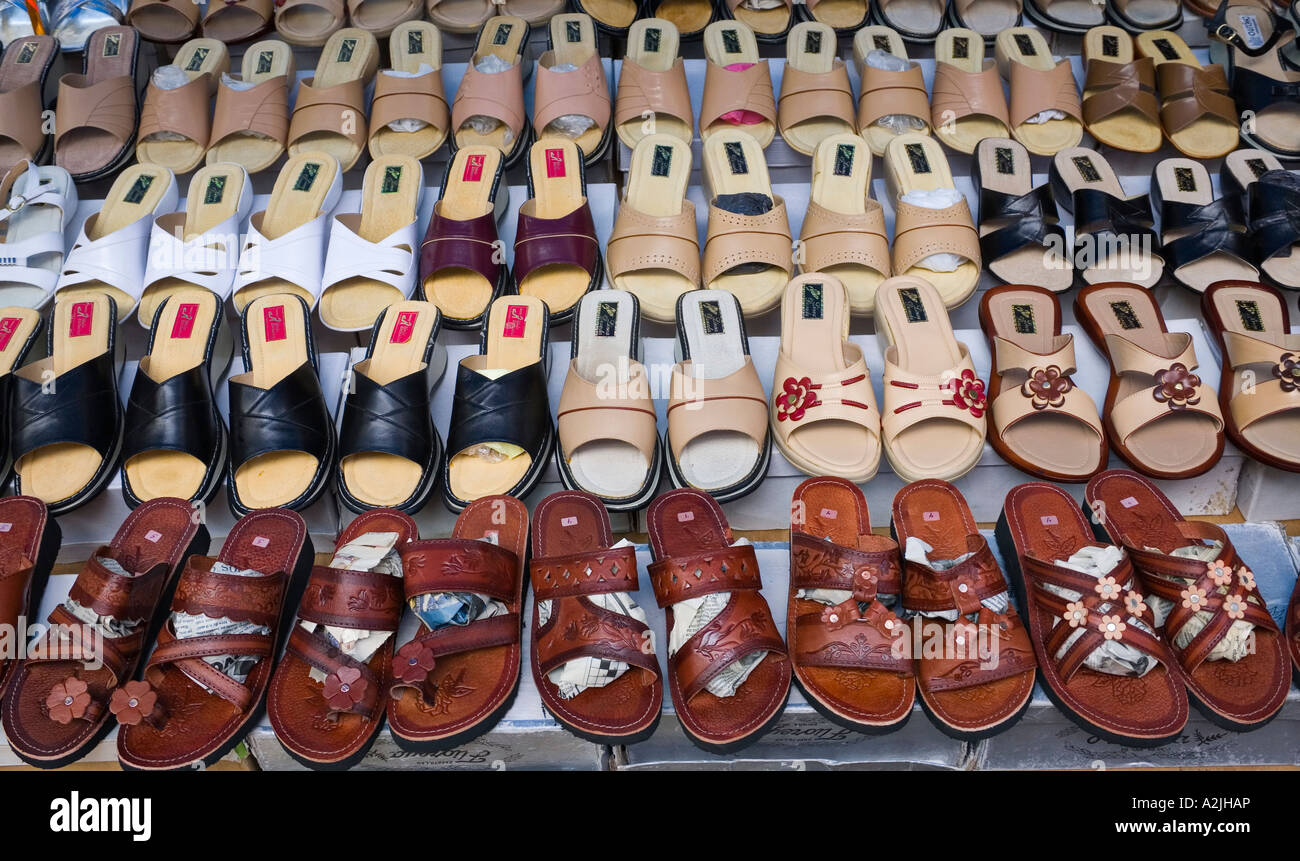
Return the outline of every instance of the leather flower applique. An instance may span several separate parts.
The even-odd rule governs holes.
[[[1217,586],[1225,586],[1231,581],[1232,569],[1222,559],[1207,563],[1207,572],[1213,582]]]
[[[326,677],[324,684],[324,696],[329,706],[336,711],[349,711],[364,698],[367,683],[362,677],[361,671],[354,667],[342,666]]]
[[[1031,400],[1032,407],[1036,410],[1042,410],[1049,407],[1056,408],[1063,406],[1066,394],[1074,388],[1073,382],[1065,376],[1059,366],[1051,365],[1045,368],[1030,368],[1028,378],[1022,386],[1022,394]]]
[[[1182,599],[1181,606],[1186,609],[1197,610],[1201,610],[1205,609],[1207,600],[1207,591],[1197,586],[1193,585],[1179,592]]]
[[[1300,389],[1300,358],[1291,352],[1287,352],[1282,354],[1279,360],[1272,369],[1273,376],[1279,380],[1281,390],[1288,393]]]
[[[1120,597],[1121,589],[1114,577],[1107,576],[1099,580],[1093,587],[1103,601],[1115,601]]]
[[[985,384],[969,369],[963,369],[960,374],[949,379],[945,385],[952,393],[952,403],[960,409],[970,412],[973,417],[978,418],[983,416],[987,407]]]
[[[1231,594],[1226,597],[1224,601],[1223,606],[1229,617],[1234,620],[1239,620],[1244,618],[1246,606],[1244,598],[1238,594]]]
[[[837,630],[858,619],[861,616],[856,600],[851,598],[839,604],[827,606],[821,611],[821,621],[831,630]]]
[[[1103,634],[1106,640],[1121,640],[1127,626],[1118,615],[1103,615],[1098,625],[1099,632]]]
[[[1237,572],[1238,581],[1242,588],[1249,592],[1256,588],[1256,582],[1253,573],[1243,565]]]
[[[1069,602],[1062,616],[1063,620],[1069,624],[1071,628],[1076,628],[1086,623],[1087,619],[1087,611],[1083,602]]]
[[[70,676],[63,681],[54,685],[47,696],[46,705],[50,719],[65,725],[84,716],[91,702],[91,698],[86,682],[74,676]]]
[[[130,681],[113,692],[109,705],[110,710],[122,725],[136,725],[144,722],[153,723],[159,716],[158,700],[157,693],[146,680]]]
[[[779,421],[789,420],[798,421],[802,419],[808,409],[820,405],[816,392],[819,387],[814,385],[808,377],[797,379],[790,377],[785,380],[782,386],[782,391],[777,400],[777,417]]]
[[[403,645],[396,653],[393,662],[393,672],[397,679],[408,685],[420,685],[434,668],[436,661],[432,645],[415,639]]]
[[[1135,591],[1130,591],[1125,595],[1124,600],[1125,608],[1129,615],[1135,617],[1141,617],[1146,612],[1148,608],[1141,594]]]
[[[1153,390],[1153,397],[1157,402],[1164,403],[1172,410],[1182,409],[1199,403],[1200,397],[1197,390],[1201,383],[1199,376],[1192,374],[1186,366],[1180,363],[1174,363],[1171,367],[1154,375],[1157,383]]]

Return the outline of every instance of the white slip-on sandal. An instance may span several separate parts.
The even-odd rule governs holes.
[[[65,230],[79,203],[75,185],[68,171],[56,166],[37,167],[33,162],[23,161],[13,167],[0,183],[0,198],[5,208],[0,209],[0,221],[4,226],[4,236],[0,243],[0,258],[4,263],[0,276],[0,306],[42,308],[52,295],[64,260]]]

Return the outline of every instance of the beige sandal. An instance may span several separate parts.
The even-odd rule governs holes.
[[[853,51],[861,83],[856,127],[875,155],[883,156],[887,146],[895,136],[905,133],[929,134],[931,109],[920,64],[909,60],[904,42],[897,32],[885,26],[869,26],[861,29],[854,37]],[[908,70],[899,72],[873,67],[868,61],[874,51],[880,51],[909,62]]]
[[[539,58],[534,85],[533,124],[539,138],[554,137],[573,140],[581,152],[586,164],[590,165],[606,151],[609,140],[611,113],[610,92],[598,46],[595,27],[591,17],[582,13],[555,16],[550,23],[550,49]],[[591,120],[591,125],[575,138],[563,129],[564,121],[573,116]],[[571,72],[556,72],[555,67],[575,66]]]
[[[761,148],[766,148],[774,138],[776,129],[776,109],[768,60],[760,58],[754,32],[745,24],[735,21],[717,21],[705,29],[704,48],[707,60],[704,92],[699,119],[700,137],[705,141],[715,134],[725,130],[741,131],[754,139]]]
[[[211,131],[210,106],[221,76],[229,70],[230,61],[226,46],[215,39],[196,39],[184,44],[178,51],[172,65],[186,75],[188,82],[174,89],[163,90],[151,79],[146,91],[140,122],[136,152],[137,162],[161,165],[179,174],[190,172],[203,162]]]
[[[451,118],[455,147],[488,146],[496,148],[505,156],[509,168],[528,150],[532,134],[524,104],[524,68],[527,62],[524,54],[530,28],[522,19],[510,16],[499,16],[488,19],[479,33],[475,50],[453,100]],[[490,54],[511,65],[509,69],[494,73],[480,72],[477,68]],[[477,130],[469,121],[477,116],[497,120],[496,126]]]
[[[614,122],[619,139],[629,147],[634,147],[646,135],[659,133],[668,134],[690,144],[694,134],[694,117],[683,61],[679,55],[680,37],[676,27],[667,20],[652,18],[637,21],[629,31],[626,53],[619,72]]]
[[[798,153],[811,156],[822,140],[836,134],[854,132],[854,101],[846,65],[835,55],[837,43],[834,31],[828,25],[805,22],[792,28],[787,43],[787,58],[783,73],[778,111],[778,124],[783,140]]]
[[[1009,136],[1007,107],[1000,77],[995,63],[985,58],[984,38],[974,31],[966,29],[948,29],[941,33],[935,44],[936,63],[931,114],[932,126],[936,137],[951,148],[962,153],[972,153],[980,141],[989,138],[1004,138]]]
[[[336,158],[344,171],[350,170],[366,149],[367,131],[365,90],[377,71],[379,48],[374,35],[355,27],[337,31],[325,45],[313,77],[303,79],[299,85],[289,126],[287,150],[292,155],[313,152],[324,152]]]
[[[389,40],[390,69],[377,74],[369,121],[370,133],[368,146],[371,157],[376,159],[386,155],[403,155],[418,159],[426,158],[441,148],[448,135],[450,114],[442,83],[442,45],[439,30],[428,22],[414,21],[399,25],[393,31]],[[431,70],[420,73],[420,69],[427,66]]]
[[[279,40],[268,40],[251,45],[243,55],[240,82],[254,85],[247,89],[237,89],[224,83],[218,87],[206,163],[211,166],[220,163],[236,163],[252,174],[267,169],[283,156],[289,125],[289,89],[296,76],[292,48]]]
[[[1012,135],[1034,154],[1049,156],[1080,143],[1083,134],[1082,111],[1072,68],[1068,59],[1056,60],[1040,30],[1027,27],[1015,27],[999,33],[995,42],[995,55],[1000,74],[1009,81],[1010,97],[1008,117]],[[1039,121],[1043,114],[1050,110],[1061,114]]]

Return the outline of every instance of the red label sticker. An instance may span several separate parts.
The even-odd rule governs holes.
[[[468,182],[478,182],[481,180],[485,161],[484,155],[471,155],[467,157],[465,169],[463,175],[463,181]]]
[[[836,519],[838,515],[837,510],[827,508],[823,508],[820,513],[820,516],[824,519]]]
[[[1047,515],[1040,518],[1041,524],[1045,526],[1053,526],[1058,525],[1058,518],[1053,515]]]
[[[1131,496],[1125,498],[1120,501],[1122,506],[1127,509],[1138,505],[1138,500]]]
[[[270,341],[284,340],[287,336],[285,322],[284,305],[264,308],[264,322],[265,340]]]
[[[94,311],[94,302],[78,302],[73,304],[71,311],[71,319],[69,331],[69,337],[79,337],[91,334]]]
[[[0,321],[0,352],[7,348],[11,339],[21,322],[21,318],[7,317]]]
[[[394,326],[392,335],[390,339],[390,343],[406,343],[410,340],[414,327],[420,312],[414,311],[399,312]]]
[[[689,522],[694,520],[694,514],[690,511],[685,511],[677,514],[677,520],[680,522]]]
[[[923,522],[936,522],[940,520],[940,513],[936,511],[927,511],[923,513]]]
[[[524,338],[528,306],[524,305],[508,305],[503,336],[507,338]]]
[[[182,303],[179,307],[171,334],[171,339],[187,339],[191,337],[199,307],[198,303]]]
[[[565,151],[562,149],[547,149],[545,152],[546,168],[548,178],[564,178],[566,175],[565,164]]]

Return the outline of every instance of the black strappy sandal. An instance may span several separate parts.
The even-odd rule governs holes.
[[[1210,41],[1210,60],[1223,66],[1237,110],[1242,118],[1241,137],[1253,146],[1285,159],[1300,159],[1300,62],[1297,58],[1297,36],[1293,29],[1281,26],[1281,20],[1270,10],[1250,4],[1223,0],[1212,18],[1205,22]],[[1255,60],[1276,53],[1279,69],[1263,71],[1239,63],[1240,55]],[[1250,17],[1251,26],[1243,26],[1244,13],[1230,14],[1231,9],[1246,6],[1258,11]],[[1280,123],[1287,129],[1285,134],[1261,129],[1261,124],[1273,125]],[[1276,77],[1265,72],[1273,71],[1284,77]]]
[[[1216,255],[1221,256],[1214,269],[1240,264],[1241,272],[1229,276],[1234,280],[1256,280],[1258,272],[1254,265],[1250,239],[1246,231],[1246,218],[1242,198],[1236,195],[1223,195],[1208,202],[1195,202],[1212,194],[1209,174],[1199,162],[1181,157],[1161,161],[1153,168],[1149,193],[1153,210],[1160,211],[1161,253],[1167,270],[1181,285],[1200,293],[1215,281],[1228,279],[1183,270],[1187,267]],[[1236,264],[1222,258],[1236,258]]]

